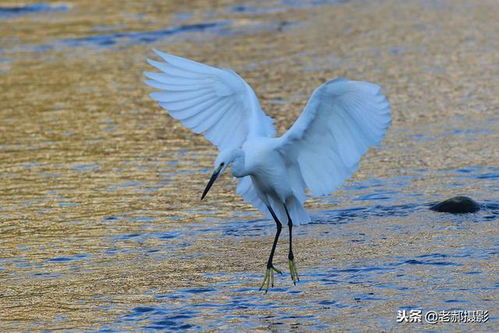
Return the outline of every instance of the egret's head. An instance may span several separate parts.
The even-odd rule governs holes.
[[[238,149],[232,149],[230,150],[225,150],[220,152],[215,160],[213,173],[202,195],[201,200],[203,200],[206,195],[217,178],[221,174],[225,171],[229,164],[234,161],[238,154]]]

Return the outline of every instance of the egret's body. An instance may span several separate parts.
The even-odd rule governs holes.
[[[234,175],[239,178],[238,174],[245,176],[250,176],[253,184],[259,196],[264,202],[268,203],[268,199],[264,200],[267,196],[272,197],[283,202],[289,197],[293,195],[292,190],[288,182],[288,177],[284,159],[280,154],[276,154],[275,148],[277,144],[276,139],[264,138],[249,141],[243,145],[242,150],[244,154],[244,171],[240,174],[238,169]]]
[[[149,79],[146,83],[161,90],[150,95],[173,116],[196,133],[201,133],[219,148],[220,152],[216,159],[212,176],[202,195],[203,199],[216,179],[230,164],[233,177],[239,178],[237,192],[261,211],[274,219],[277,229],[267,266],[267,270],[262,287],[268,288],[273,282],[273,271],[279,271],[271,264],[283,222],[287,223],[290,235],[288,259],[292,279],[295,284],[298,280],[292,247],[292,225],[310,222],[310,218],[303,206],[306,197],[305,190],[309,189],[313,195],[321,195],[330,193],[355,171],[362,156],[370,146],[378,145],[391,121],[389,104],[378,86],[367,82],[352,81],[342,78],[328,81],[316,89],[301,115],[290,129],[281,137],[276,137],[272,119],[264,114],[252,89],[240,76],[229,70],[224,70],[156,51],[165,62],[148,61],[164,73],[145,73]]]

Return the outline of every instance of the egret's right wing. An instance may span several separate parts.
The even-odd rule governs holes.
[[[242,78],[233,71],[217,68],[155,50],[156,54],[162,58],[164,62],[148,60],[149,64],[159,69],[162,73],[145,72],[149,80],[144,81],[149,85],[161,91],[152,93],[151,97],[167,110],[171,116],[196,133],[201,133],[221,150],[240,147],[250,136],[262,136],[271,137],[275,135],[272,119],[264,114],[253,90]]]
[[[345,181],[356,169],[361,157],[369,147],[380,143],[391,121],[389,103],[383,95],[379,86],[371,83],[355,81],[340,78],[329,81],[317,88],[308,102],[303,112],[291,128],[280,138],[280,145],[278,149],[291,167],[298,168],[304,182],[314,195],[328,194]]]

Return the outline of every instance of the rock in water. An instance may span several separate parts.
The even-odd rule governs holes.
[[[470,198],[465,196],[457,196],[444,201],[443,201],[432,206],[430,209],[434,211],[451,213],[455,214],[468,213],[472,213],[476,212],[480,210],[480,205],[476,202]]]

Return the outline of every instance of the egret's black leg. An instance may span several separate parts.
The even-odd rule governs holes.
[[[267,206],[270,212],[276,223],[276,232],[272,248],[269,257],[267,264],[267,268],[263,283],[260,287],[260,290],[265,287],[265,292],[267,292],[270,286],[274,287],[274,274],[273,276],[274,271],[278,272],[278,273],[282,274],[282,272],[273,266],[273,258],[279,237],[282,229],[282,225],[272,208],[269,206]]]
[[[300,280],[299,279],[296,267],[294,260],[294,256],[292,248],[292,231],[293,223],[287,208],[285,204],[284,205],[288,220],[289,236],[289,251],[288,256],[290,272],[293,282],[296,286],[296,282]]]

